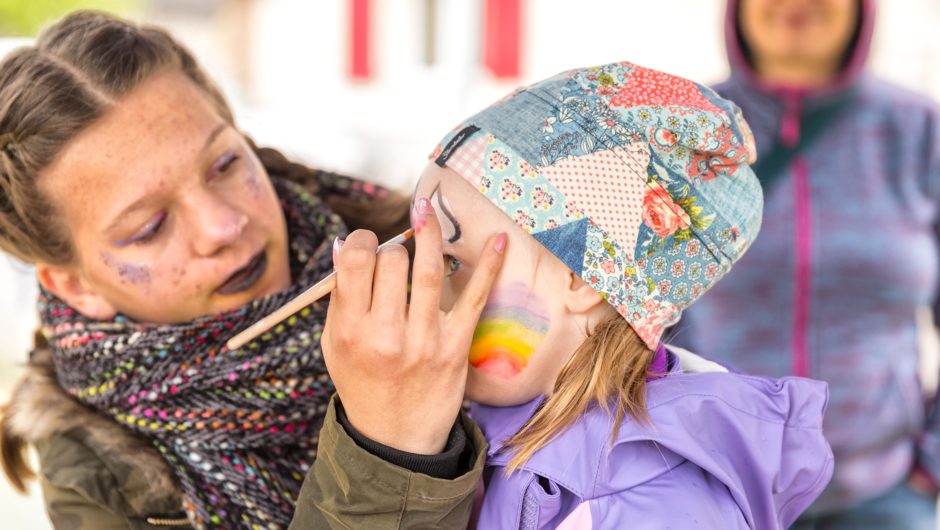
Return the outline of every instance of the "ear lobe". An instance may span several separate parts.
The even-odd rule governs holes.
[[[47,290],[59,297],[71,307],[87,317],[97,320],[111,320],[117,313],[116,308],[100,295],[88,288],[82,278],[73,269],[49,264],[39,263],[36,267],[38,282]]]
[[[569,270],[568,286],[565,295],[565,305],[569,312],[577,314],[588,312],[604,301],[603,297],[581,278]]]

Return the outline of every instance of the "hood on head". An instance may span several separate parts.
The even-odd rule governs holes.
[[[864,68],[869,56],[874,26],[875,12],[875,0],[857,0],[859,5],[858,16],[855,33],[846,51],[844,60],[840,70],[832,80],[829,88],[838,88],[846,85],[858,78]],[[748,56],[748,52],[740,28],[738,14],[741,0],[728,0],[725,16],[724,32],[726,48],[732,73],[744,77],[755,84],[761,86],[767,86],[759,80],[756,72]]]

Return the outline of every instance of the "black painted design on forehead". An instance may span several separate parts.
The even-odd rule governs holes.
[[[435,208],[439,208],[440,210],[451,224],[454,230],[454,234],[448,239],[448,243],[454,243],[461,238],[462,233],[460,225],[455,216],[446,203],[440,190],[440,182],[438,182],[431,194],[430,198]]]

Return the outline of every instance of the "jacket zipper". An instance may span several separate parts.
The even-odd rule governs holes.
[[[186,518],[169,518],[147,517],[146,520],[147,523],[154,526],[163,526],[167,527],[178,526],[190,526],[190,521]]]
[[[809,375],[808,331],[811,300],[812,270],[812,199],[809,182],[809,169],[806,159],[800,154],[795,154],[792,164],[794,231],[794,293],[793,297],[791,339],[792,371],[793,375],[804,377]],[[779,133],[781,141],[790,148],[799,145],[802,125],[802,95],[797,92],[791,92],[784,95],[784,110]]]
[[[812,267],[812,199],[809,184],[808,165],[804,158],[797,156],[793,162],[795,224],[794,273],[794,296],[792,320],[792,371],[795,376],[804,377],[809,376],[808,355],[808,332],[811,297]]]

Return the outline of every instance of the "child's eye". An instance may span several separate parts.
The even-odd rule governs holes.
[[[462,265],[461,261],[453,256],[445,254],[443,258],[445,266],[445,276],[449,277],[459,271]]]

